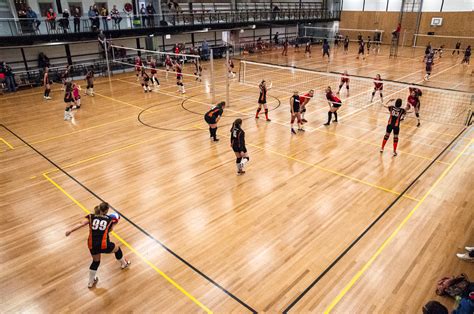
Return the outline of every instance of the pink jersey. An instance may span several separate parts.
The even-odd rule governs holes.
[[[79,89],[77,86],[73,88],[73,95],[74,99],[78,99],[80,98]]]

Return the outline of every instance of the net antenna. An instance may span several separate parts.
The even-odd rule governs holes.
[[[240,83],[250,86],[258,86],[262,79],[273,82],[273,88],[283,94],[291,96],[294,89],[302,93],[312,89],[315,91],[312,103],[319,104],[327,103],[324,90],[329,86],[336,93],[340,85],[342,73],[319,71],[288,66],[276,65],[244,60],[240,60]],[[469,123],[472,111],[473,93],[447,89],[436,88],[420,85],[384,80],[382,76],[384,90],[383,97],[384,102],[390,99],[401,98],[405,105],[410,92],[410,87],[418,88],[422,91],[420,115],[423,125],[423,120],[442,124],[463,126]],[[350,115],[366,112],[379,112],[385,115],[388,110],[382,106],[381,98],[377,93],[371,102],[375,79],[355,76],[349,72],[350,84],[350,96],[344,88],[339,91],[345,108],[351,108]],[[416,118],[412,112],[407,116],[407,120]]]

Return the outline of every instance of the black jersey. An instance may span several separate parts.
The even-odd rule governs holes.
[[[349,45],[349,40],[350,39],[346,38],[344,40],[344,46],[346,49]]]
[[[231,137],[230,139],[232,148],[235,150],[239,150],[243,151],[245,147],[245,133],[240,127],[234,126],[231,130]]]
[[[64,102],[68,103],[69,102],[73,102],[74,100],[73,96],[72,91],[66,91],[64,97]]]
[[[290,99],[290,103],[292,106],[293,111],[294,113],[298,113],[300,110],[300,99],[299,95],[293,95]],[[292,105],[291,103],[291,99],[293,100]]]
[[[465,54],[465,57],[470,57],[471,55],[471,48],[469,47],[467,48],[466,48],[465,52],[464,56]]]
[[[100,215],[90,214],[85,217],[89,220],[89,227],[90,233],[89,231],[88,245],[89,249],[106,249],[109,242],[110,242],[109,238],[109,234],[115,221],[114,219],[106,215]]]
[[[223,114],[223,109],[217,106],[213,107],[206,113],[206,116],[213,119],[217,119],[219,117]]]
[[[263,104],[267,103],[266,102],[267,87],[261,84],[259,86],[260,90],[260,94],[259,96],[258,103]]]
[[[390,113],[390,116],[387,124],[392,126],[393,127],[397,127],[399,126],[401,117],[406,113],[406,110],[400,107],[390,106],[389,105],[388,109]]]
[[[363,40],[362,40],[360,41],[359,42],[359,52],[364,52],[365,48],[365,44]]]

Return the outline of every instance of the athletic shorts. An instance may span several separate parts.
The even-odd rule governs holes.
[[[238,153],[243,152],[243,153],[247,153],[247,150],[245,146],[243,147],[232,146],[233,151]]]
[[[431,72],[432,70],[432,66],[428,66],[427,64],[426,68],[426,72]]]
[[[99,247],[94,247],[91,249],[90,250],[91,255],[94,255],[102,253],[109,254],[107,253],[112,253],[115,247],[115,244],[112,242],[108,242],[107,245],[108,246],[104,249],[103,249]]]
[[[266,104],[266,100],[260,100],[259,98],[258,103],[259,104],[263,104],[261,105]]]
[[[204,118],[206,122],[206,123],[211,124],[216,124],[216,118],[209,116],[206,114]]]
[[[393,130],[394,135],[398,135],[400,130],[399,126],[394,126],[390,124],[388,124],[386,128],[386,132],[389,133],[393,132],[391,131]]]
[[[338,108],[342,106],[342,104],[337,103],[333,103],[332,106],[334,108]]]

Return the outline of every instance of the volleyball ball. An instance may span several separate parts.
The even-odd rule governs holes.
[[[109,217],[112,219],[113,223],[118,223],[120,219],[120,215],[119,214],[114,212],[115,213],[108,214],[108,218]]]

